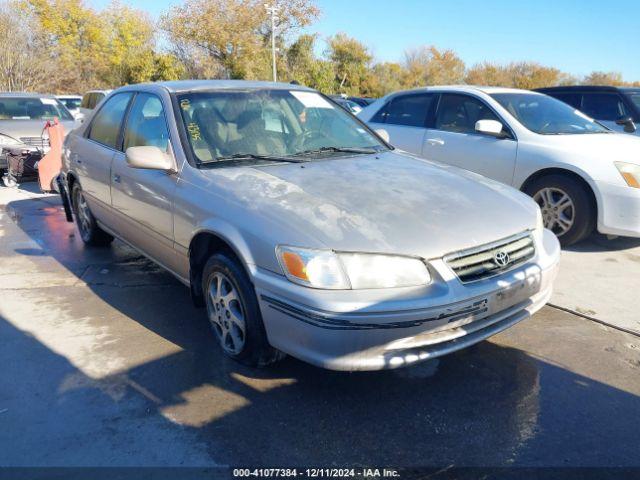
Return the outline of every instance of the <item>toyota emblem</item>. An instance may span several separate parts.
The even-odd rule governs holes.
[[[504,267],[508,265],[510,261],[510,258],[508,253],[504,251],[500,250],[495,253],[493,259],[494,257],[494,262],[497,266],[502,267]]]

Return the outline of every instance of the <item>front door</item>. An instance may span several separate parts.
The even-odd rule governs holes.
[[[161,99],[155,95],[146,93],[138,93],[135,98],[125,125],[122,151],[117,152],[113,160],[111,172],[111,191],[114,214],[118,222],[118,230],[126,240],[169,269],[176,271],[176,260],[173,245],[173,199],[178,178],[176,172],[131,168],[126,161],[126,148],[141,146],[155,146],[166,152],[171,152],[168,129]]]
[[[437,108],[433,127],[427,130],[421,154],[426,158],[465,169],[510,185],[513,180],[517,150],[517,141],[512,138],[499,138],[475,132],[475,125],[478,120],[492,119],[505,124],[481,99],[465,94],[450,94],[446,93],[441,95]]]

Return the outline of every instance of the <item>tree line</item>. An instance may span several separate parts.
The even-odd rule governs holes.
[[[155,21],[145,12],[115,0],[104,9],[95,9],[83,0],[1,0],[0,5],[0,91],[36,91],[58,93],[81,93],[90,89],[119,87],[126,84],[160,80],[220,78],[271,80],[271,20],[262,0],[188,0],[167,10]],[[469,66],[453,51],[426,45],[406,50],[400,62],[376,62],[370,49],[363,43],[342,32],[325,39],[326,49],[318,55],[320,36],[303,32],[319,17],[320,11],[312,0],[288,0],[279,2],[276,29],[278,77],[280,81],[296,81],[324,92],[378,97],[395,90],[437,84],[472,84],[513,87],[526,89],[565,84],[640,85],[626,82],[618,72],[594,72],[580,79],[557,68],[526,61],[501,64],[486,62]]]

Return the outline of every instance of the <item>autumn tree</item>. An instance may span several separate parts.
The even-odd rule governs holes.
[[[162,16],[160,24],[172,45],[173,51],[184,63],[190,75],[200,77],[223,77],[252,79],[265,77],[266,72],[269,72],[271,23],[263,0],[186,0],[183,5],[175,6]],[[280,9],[276,29],[281,46],[291,33],[309,24],[318,14],[317,8],[308,0],[289,0],[278,5]]]
[[[0,3],[0,91],[27,91],[37,89],[46,77],[49,60],[45,51],[39,48],[40,40],[40,30],[29,25],[25,12],[21,11],[15,3]]]
[[[393,91],[401,90],[404,86],[402,82],[405,76],[405,72],[403,68],[399,63],[387,62],[373,64],[368,79],[368,83],[367,94],[373,97],[381,97]]]
[[[408,87],[414,87],[430,85],[435,85],[458,84],[463,82],[465,73],[465,63],[451,50],[445,50],[441,51],[433,46],[423,46],[418,48],[412,49],[406,51],[404,60],[405,76],[403,80],[404,85]]]
[[[620,86],[625,85],[622,75],[618,72],[612,72],[594,71],[588,75],[583,79],[582,83],[586,85],[595,85],[616,86]]]

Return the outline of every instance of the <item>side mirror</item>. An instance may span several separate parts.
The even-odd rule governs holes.
[[[125,157],[127,164],[132,168],[156,170],[169,171],[174,171],[174,162],[171,156],[155,146],[138,146],[136,147],[131,147],[126,150]]]
[[[376,129],[375,132],[378,136],[380,136],[385,142],[390,143],[390,137],[388,133],[385,129]]]
[[[475,125],[475,131],[479,133],[489,135],[498,138],[505,138],[506,136],[503,130],[503,125],[501,122],[494,120],[487,119],[485,120],[478,120]]]
[[[632,118],[630,117],[620,117],[616,122],[617,125],[624,126],[624,131],[627,133],[633,133],[636,131],[636,127],[634,122]]]

